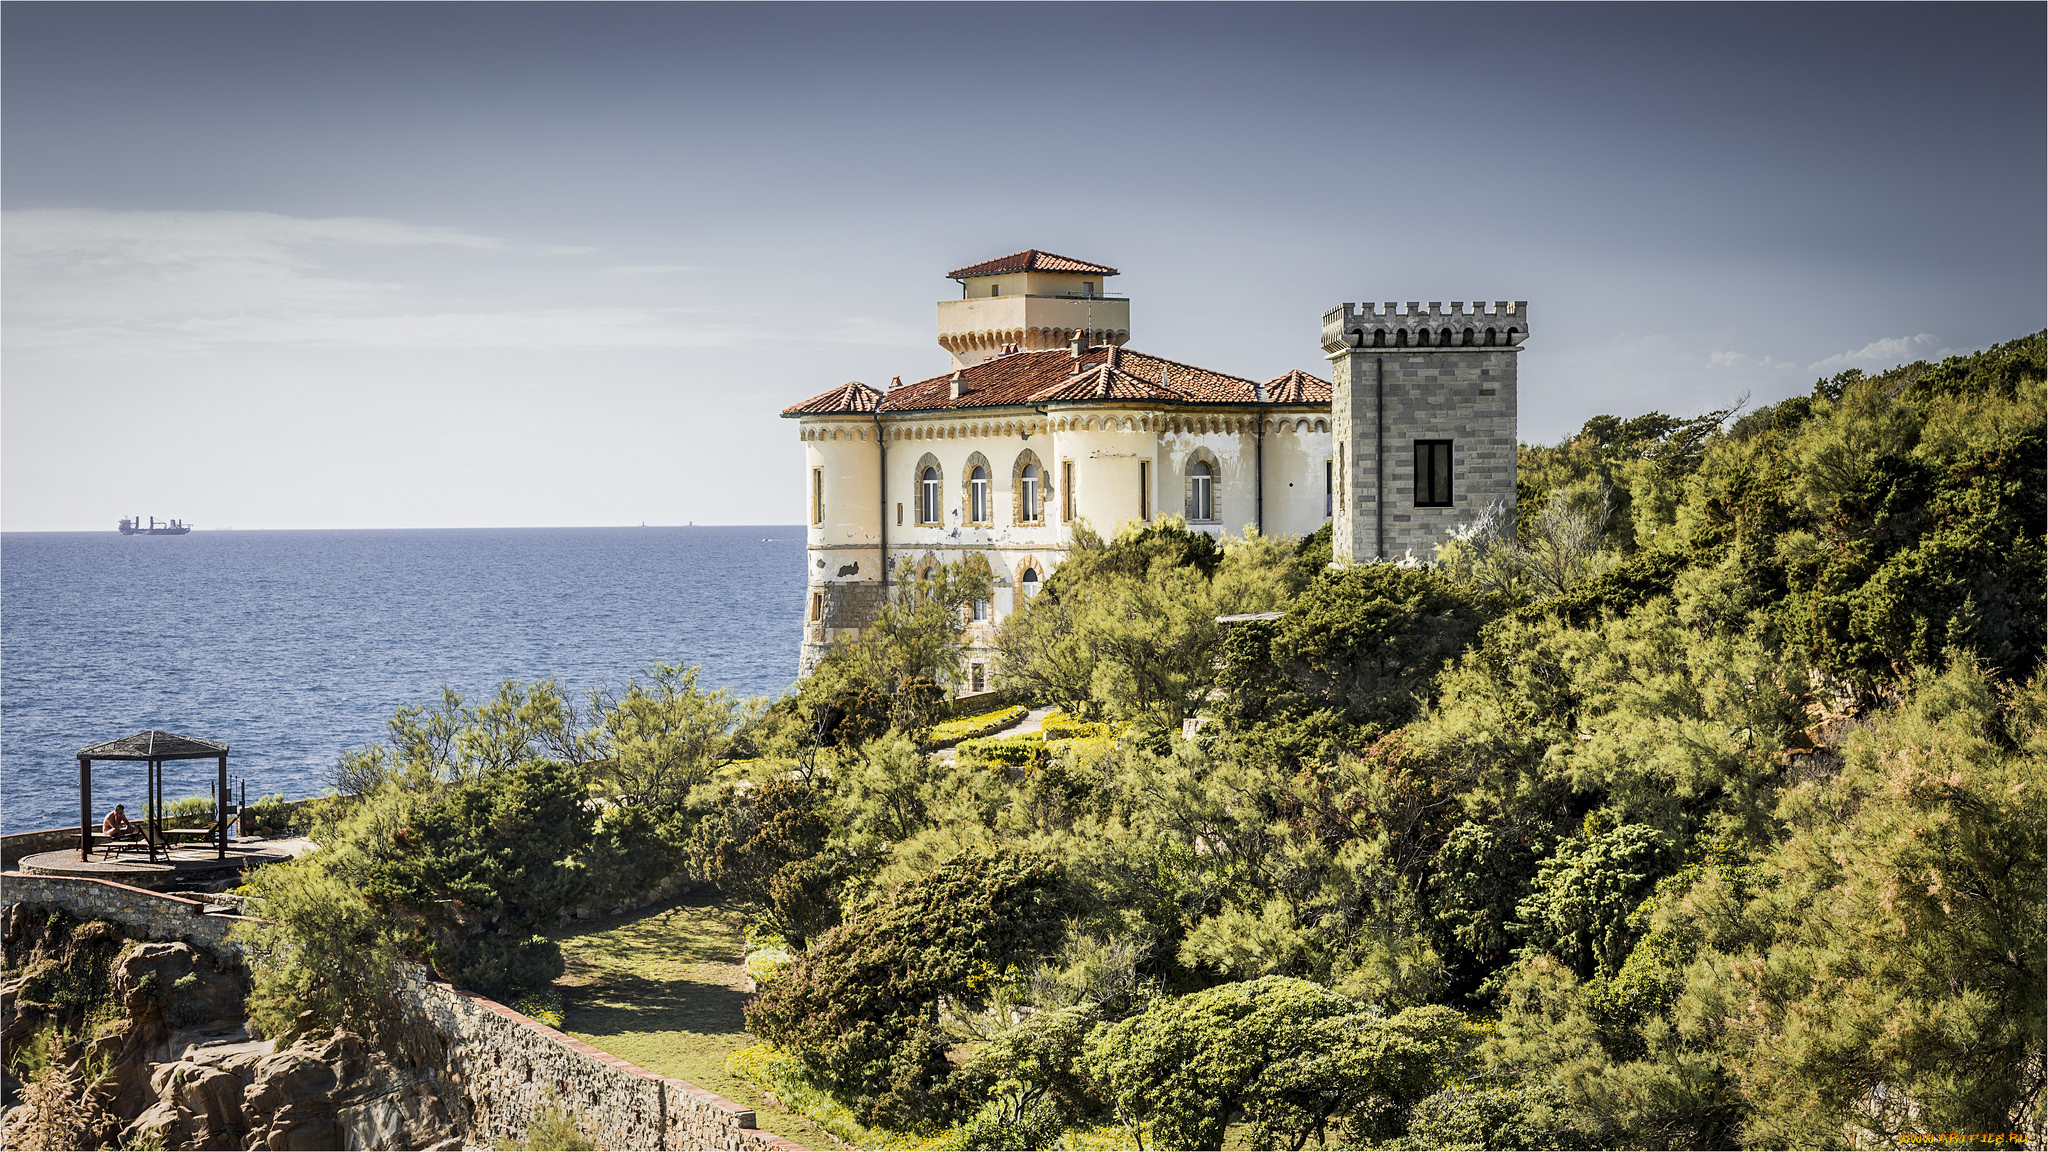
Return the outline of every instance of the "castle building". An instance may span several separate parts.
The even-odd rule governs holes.
[[[993,671],[988,648],[996,624],[1037,591],[1062,558],[1080,521],[1105,534],[1174,514],[1199,531],[1303,535],[1335,516],[1339,562],[1365,562],[1423,548],[1497,498],[1514,499],[1514,345],[1528,329],[1479,312],[1420,313],[1344,306],[1325,317],[1324,348],[1337,373],[1334,412],[1332,383],[1296,369],[1262,382],[1129,349],[1129,299],[1105,292],[1117,269],[1033,249],[952,271],[963,295],[938,304],[938,341],[953,358],[950,372],[883,390],[852,381],[785,409],[805,447],[808,586],[800,669],[806,675],[836,640],[857,637],[886,600],[898,565],[907,557],[917,569],[981,554],[996,577],[992,598],[972,607],[963,693],[984,689]],[[1411,444],[1419,475],[1394,461]]]

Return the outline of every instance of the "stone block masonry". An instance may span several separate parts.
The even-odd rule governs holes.
[[[533,1119],[550,1106],[574,1112],[589,1136],[602,1148],[638,1149],[801,1150],[801,1146],[755,1128],[755,1112],[681,1080],[659,1076],[567,1036],[492,1000],[424,979],[407,986],[405,996],[413,1013],[443,1039],[450,1068],[460,1071],[451,1087],[462,1094],[470,1141],[492,1144],[520,1140]]]
[[[1518,462],[1518,351],[1528,334],[1527,304],[1498,301],[1491,309],[1431,303],[1428,308],[1345,304],[1324,314],[1323,348],[1333,367],[1333,430],[1339,487],[1333,502],[1333,559],[1336,565],[1434,559],[1437,546],[1495,506],[1510,516],[1515,512]],[[1422,441],[1449,445],[1449,495],[1425,489],[1421,475]]]
[[[399,991],[402,1008],[439,1046],[445,1070],[439,1090],[465,1144],[481,1147],[520,1139],[540,1113],[551,1106],[572,1113],[601,1148],[754,1150],[804,1152],[802,1146],[756,1128],[754,1111],[681,1080],[660,1076],[571,1038],[490,999],[415,974]],[[207,912],[200,902],[105,881],[0,873],[0,905],[63,910],[80,919],[113,921],[132,939],[185,940],[224,959],[242,959],[227,935],[240,916]],[[376,1147],[376,1131],[346,1132],[350,1147]]]
[[[207,913],[203,902],[109,881],[8,872],[0,875],[0,903],[9,908],[18,904],[38,908],[61,908],[82,921],[105,920],[118,926],[131,938],[165,941],[183,941],[224,960],[240,961],[241,953],[227,938],[234,924],[247,918],[227,913]]]

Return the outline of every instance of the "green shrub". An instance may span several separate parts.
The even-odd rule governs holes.
[[[273,793],[262,797],[246,806],[243,811],[241,830],[246,833],[266,829],[273,832],[300,835],[310,832],[314,822],[327,803],[317,802],[292,803],[281,793]]]
[[[527,1129],[524,1140],[514,1144],[499,1146],[511,1152],[592,1152],[597,1146],[584,1133],[574,1113],[565,1111],[558,1106],[551,1104],[542,1109]]]
[[[1057,1110],[1049,1100],[1035,1099],[1014,1107],[1004,1101],[992,1101],[984,1105],[963,1127],[956,1147],[965,1150],[1033,1150],[1061,1148],[1064,1128]]]
[[[195,974],[188,973],[173,982],[169,1001],[165,1008],[165,1021],[174,1028],[189,1028],[201,1022],[206,1016],[206,1004],[201,994],[199,978]]]
[[[946,720],[932,727],[925,742],[930,746],[942,746],[968,739],[989,736],[1022,720],[1029,710],[1024,705],[1015,705],[973,715]]]
[[[1589,1148],[1599,1146],[1571,1123],[1562,1093],[1551,1087],[1516,1088],[1460,1086],[1445,1089],[1418,1102],[1410,1114],[1408,1130],[1402,1146],[1417,1149],[1451,1148],[1455,1147],[1513,1150]]]
[[[1017,767],[1033,763],[1046,751],[1045,736],[1041,733],[1026,733],[1019,736],[978,738],[961,741],[955,748],[962,763],[976,763]]]
[[[510,1007],[524,1015],[549,1027],[559,1029],[564,1025],[565,1016],[561,991],[552,984],[527,993],[513,1001]]]
[[[770,1093],[852,1147],[890,1152],[918,1152],[957,1147],[958,1128],[929,1129],[915,1134],[862,1124],[845,1104],[810,1080],[801,1061],[767,1044],[757,1044],[732,1053],[725,1061],[725,1071]]]
[[[1108,736],[1113,734],[1113,724],[1082,721],[1061,710],[1055,710],[1048,713],[1041,725],[1044,738],[1048,741]]]
[[[946,1121],[971,1103],[961,1099],[947,1054],[953,1043],[940,1023],[942,1001],[962,1011],[977,1011],[990,993],[989,974],[1029,961],[1057,942],[1062,906],[1062,867],[1052,858],[1019,852],[974,850],[955,856],[865,905],[847,922],[825,933],[745,1009],[748,1030],[800,1058],[811,1077],[843,1099],[862,1123],[908,1129]]]
[[[203,826],[213,821],[215,810],[214,797],[195,795],[178,798],[167,803],[164,813],[166,823],[173,826]]]

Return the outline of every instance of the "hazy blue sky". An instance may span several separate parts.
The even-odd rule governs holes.
[[[802,503],[801,449],[778,409],[848,379],[915,378],[942,370],[932,303],[958,293],[945,270],[1031,246],[1116,265],[1132,304],[1133,347],[1261,379],[1298,366],[1327,376],[1316,346],[1321,312],[1342,300],[1529,300],[1533,333],[1522,360],[1522,438],[1554,442],[1595,413],[1691,412],[1805,391],[1817,376],[1976,348],[2040,328],[2045,307],[2043,5],[1403,6],[231,5],[9,4],[0,9],[0,204],[4,204],[4,351],[0,351],[0,527],[103,530],[132,512],[242,528],[796,522]]]

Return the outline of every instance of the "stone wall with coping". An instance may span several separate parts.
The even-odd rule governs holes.
[[[0,837],[0,870],[12,870],[23,857],[69,847],[76,849],[79,843],[80,833],[78,826],[64,828],[8,834]]]
[[[496,1143],[521,1139],[532,1120],[550,1106],[573,1112],[589,1137],[601,1147],[647,1149],[796,1150],[802,1147],[756,1128],[755,1112],[686,1082],[650,1072],[579,1041],[493,1001],[437,981],[420,980],[403,993],[410,1009],[445,1042],[453,1089],[461,1093],[470,1124],[467,1140]]]
[[[103,920],[116,924],[131,938],[166,941],[181,940],[223,959],[240,961],[241,950],[227,938],[234,924],[249,918],[222,912],[208,913],[204,902],[110,881],[34,875],[10,871],[0,875],[0,904],[62,909],[82,920]]]
[[[528,1126],[549,1106],[573,1113],[591,1138],[603,1148],[804,1151],[802,1146],[757,1128],[754,1111],[681,1080],[657,1075],[579,1041],[492,1000],[416,975],[399,990],[402,1010],[429,1030],[441,1048],[447,1070],[443,1083],[451,1113],[461,1119],[464,1141],[480,1145],[523,1139]],[[63,909],[82,920],[103,919],[119,925],[130,938],[186,941],[224,958],[240,961],[240,952],[226,937],[233,924],[249,918],[207,911],[201,902],[105,881],[0,873],[0,905]]]

